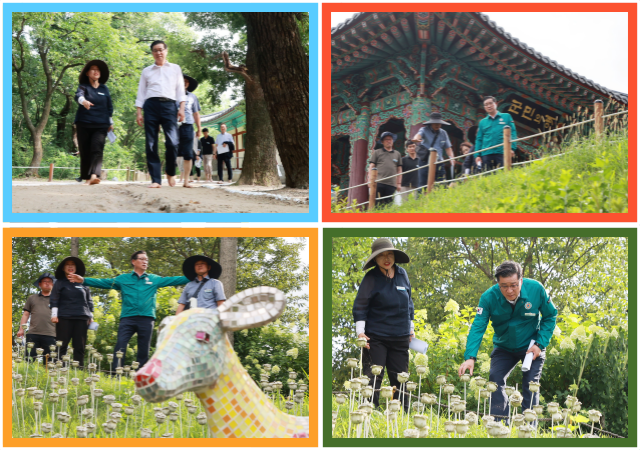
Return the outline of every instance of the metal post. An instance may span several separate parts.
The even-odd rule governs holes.
[[[594,109],[595,129],[595,133],[597,138],[601,137],[603,133],[604,128],[603,107],[603,100],[596,100],[594,103]]]
[[[437,150],[434,148],[430,148],[429,165],[427,193],[429,193],[432,191],[435,181],[436,172],[436,168]]]
[[[504,166],[506,171],[510,171],[512,166],[511,151],[511,127],[507,125],[503,128],[503,141]]]
[[[52,182],[53,179],[54,165],[53,163],[50,164],[49,173],[49,177],[48,181],[51,182]]]
[[[369,170],[369,203],[368,208],[371,212],[375,207],[375,201],[377,189],[377,170]]]

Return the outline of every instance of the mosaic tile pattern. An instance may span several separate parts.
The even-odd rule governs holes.
[[[286,305],[286,299],[283,293],[275,288],[264,286],[248,289],[236,294],[226,301],[219,308],[220,316],[224,329],[230,331],[236,331],[249,328],[256,328],[272,322],[280,316],[284,310]]]
[[[160,325],[157,350],[148,363],[136,372],[135,379],[138,393],[150,402],[161,402],[187,391],[195,391],[202,402],[213,437],[308,437],[309,424],[308,417],[291,416],[277,409],[252,379],[241,364],[226,337],[226,331],[258,327],[273,321],[282,314],[286,305],[286,298],[282,292],[274,288],[262,286],[243,291],[233,296],[216,310],[193,308],[178,315],[165,318]]]

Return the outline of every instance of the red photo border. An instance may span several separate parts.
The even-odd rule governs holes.
[[[629,82],[628,93],[630,106],[636,104],[637,92],[637,4],[633,3],[442,3],[420,4],[416,3],[322,3],[322,10],[322,135],[324,139],[322,144],[324,159],[322,163],[322,222],[555,222],[575,223],[580,222],[637,222],[637,117],[635,107],[631,106],[629,110],[629,144],[628,164],[629,168],[628,181],[628,213],[430,213],[404,213],[348,214],[331,212],[331,196],[327,195],[331,188],[331,122],[330,118],[331,102],[331,13],[355,11],[364,12],[419,11],[429,10],[459,12],[457,11],[508,12],[628,12],[629,45],[628,72]]]

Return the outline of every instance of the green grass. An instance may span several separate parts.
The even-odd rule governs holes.
[[[454,183],[449,187],[437,186],[431,194],[421,196],[417,199],[410,199],[401,205],[376,208],[372,213],[563,213],[623,213],[628,211],[628,136],[625,130],[609,134],[604,140],[597,140],[594,135],[567,143],[560,151],[563,155],[514,167],[510,173],[502,170],[493,174]],[[357,212],[343,209],[346,204],[342,202],[332,206],[334,212]]]
[[[198,438],[207,437],[207,427],[197,423],[196,416],[204,411],[199,400],[193,392],[184,393],[182,400],[174,398],[158,404],[142,401],[141,405],[135,407],[134,413],[128,417],[124,412],[124,406],[133,405],[131,397],[136,394],[133,380],[123,375],[121,380],[102,374],[100,381],[94,385],[94,389],[103,389],[103,397],[95,397],[98,414],[89,421],[97,425],[95,434],[90,437],[107,438],[141,437],[139,429],[148,427],[152,432],[151,437],[159,437],[166,433],[173,433],[173,438]],[[17,438],[27,438],[35,433],[35,421],[34,398],[26,395],[22,397],[15,397],[15,389],[36,386],[42,390],[46,389],[44,399],[40,400],[43,404],[43,409],[39,413],[39,423],[50,423],[54,425],[53,430],[50,434],[39,433],[48,438],[59,432],[63,437],[76,438],[76,427],[81,425],[80,411],[85,408],[92,408],[90,387],[83,382],[90,375],[85,371],[70,369],[68,379],[79,378],[81,383],[76,387],[69,381],[67,386],[59,385],[56,392],[63,388],[68,390],[67,398],[54,404],[47,400],[52,391],[51,380],[56,380],[63,375],[58,374],[47,383],[47,373],[42,364],[30,363],[27,371],[27,364],[23,362],[15,364],[13,371],[22,375],[24,379],[18,384],[14,379],[12,399],[16,401],[12,410],[12,437]],[[105,395],[114,395],[117,403],[123,404],[122,418],[119,422],[115,431],[111,434],[106,433],[101,425],[107,421],[112,410],[104,401]],[[179,404],[177,411],[179,418],[175,423],[167,420],[162,424],[156,424],[154,408],[168,407],[169,401]],[[287,411],[285,407],[286,395],[290,390],[285,386],[280,395],[276,397],[275,403],[278,408],[292,415],[293,410]],[[54,412],[65,411],[71,415],[71,421],[64,425],[52,417]],[[307,392],[300,411],[300,405],[296,405],[296,415],[309,416],[309,401]],[[77,407],[76,398],[82,395],[89,395],[89,401],[86,405]],[[196,409],[195,413],[189,415],[184,399],[191,399]]]
[[[349,431],[348,401],[338,407],[334,397],[332,401],[332,411],[339,411],[333,434],[333,438],[348,438]],[[434,406],[430,431],[426,438],[460,438],[460,435],[448,434],[444,431],[445,423],[448,419],[446,405],[442,411],[438,420],[437,406]],[[387,438],[387,425],[386,418],[382,412],[375,411],[369,416],[374,438]],[[400,437],[404,437],[404,430],[408,428],[414,428],[413,419],[414,412],[409,416],[398,414],[398,433]],[[468,432],[463,438],[495,438],[488,435],[484,425],[470,425]],[[537,438],[557,438],[556,434],[552,435],[550,422],[540,422],[540,426],[537,431],[532,437]],[[584,434],[589,433],[591,428],[590,424],[582,424],[579,431],[577,426],[572,426],[574,437],[581,437],[580,431]],[[427,416],[427,423],[431,415],[431,408],[427,406],[423,415]],[[517,438],[519,433],[514,425],[510,437]],[[352,424],[351,431],[351,438],[357,438],[356,429]],[[474,402],[472,396],[469,400],[471,404]],[[482,405],[480,405],[480,414],[482,417]],[[393,437],[390,427],[389,437]],[[601,438],[609,438],[603,434]]]

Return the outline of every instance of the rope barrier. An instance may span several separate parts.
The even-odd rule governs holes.
[[[503,169],[505,167],[500,167],[495,169],[477,174],[462,177],[450,180],[446,180],[435,182],[434,185],[450,183],[461,181],[475,177],[484,176]],[[571,153],[572,152],[566,152],[561,154],[553,155],[535,160],[530,160],[512,164],[514,166],[526,164],[538,161],[542,161]],[[420,187],[383,197],[376,198],[376,201],[384,199],[390,198],[398,194],[402,195],[410,193],[421,189],[425,189],[427,187],[425,186]],[[343,209],[348,209],[370,203],[367,201],[356,205],[346,207]]]
[[[511,143],[520,142],[540,136],[567,129],[586,124],[586,123],[595,122],[595,118],[547,131],[510,141]],[[503,143],[486,148],[448,159],[436,162],[436,165],[452,161],[485,151],[501,147],[503,147]],[[428,165],[409,170],[409,171],[376,180],[377,182],[401,176],[430,166]],[[369,182],[335,191],[337,193],[347,191],[351,189],[368,185]],[[603,119],[619,115],[628,113],[628,110],[603,116]]]
[[[51,169],[48,167],[42,167],[22,166],[12,166],[12,169],[32,169],[30,168],[37,169]],[[100,170],[107,171],[136,171],[133,169],[102,169]],[[81,168],[79,167],[64,167],[54,166],[55,169],[67,169],[78,170]]]

